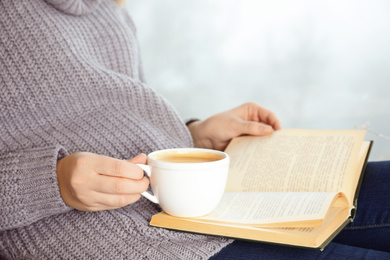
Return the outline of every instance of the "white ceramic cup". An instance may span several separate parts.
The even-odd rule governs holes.
[[[179,217],[197,217],[205,215],[211,212],[218,204],[225,190],[229,167],[229,157],[226,153],[210,149],[192,148],[179,148],[177,149],[169,149],[152,152],[148,156],[147,165],[137,164],[149,175],[153,195],[146,191],[142,195],[153,202],[159,204],[164,211],[168,214]],[[166,161],[167,157],[182,158],[184,157],[213,158],[213,160],[205,162],[178,162]]]

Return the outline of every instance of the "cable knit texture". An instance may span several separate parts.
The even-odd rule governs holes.
[[[69,154],[78,151],[86,151],[123,159],[160,149],[175,147],[188,147],[192,145],[191,137],[185,125],[168,102],[158,95],[145,83],[141,68],[134,26],[128,14],[111,0],[33,0],[27,1],[1,0],[0,5],[0,216],[0,258],[13,259],[207,259],[232,241],[227,239],[177,232],[148,226],[152,215],[160,211],[159,207],[144,199],[126,207],[116,210],[96,212],[81,212],[68,207],[61,199],[56,176],[56,161]]]

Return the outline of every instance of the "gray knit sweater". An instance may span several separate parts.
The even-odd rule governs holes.
[[[86,151],[123,159],[128,159],[138,154],[171,147],[187,147],[192,145],[191,137],[186,127],[169,104],[145,84],[140,66],[134,26],[127,13],[111,0],[0,0],[0,258],[13,259],[206,259],[232,241],[226,239],[176,232],[148,226],[151,216],[160,210],[157,206],[144,199],[118,210],[95,212],[84,212],[73,209],[65,205],[60,195],[56,177],[56,163],[58,159],[77,151]]]

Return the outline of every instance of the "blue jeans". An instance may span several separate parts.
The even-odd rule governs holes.
[[[217,254],[210,259],[214,260],[221,259],[308,259],[390,259],[390,161],[383,161],[381,162],[372,162],[368,163],[359,195],[358,197],[357,212],[354,222],[350,223],[323,251],[282,246],[237,240],[223,249]]]

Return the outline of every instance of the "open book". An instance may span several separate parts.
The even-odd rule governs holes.
[[[323,249],[355,216],[357,201],[357,197],[372,142],[364,141],[365,130],[298,130],[294,129],[276,131],[273,135],[265,137],[246,136],[234,138],[225,151],[231,158],[228,181],[224,196],[215,210],[208,215],[197,218],[180,218],[171,216],[162,212],[152,217],[150,225],[184,231],[294,246]]]

